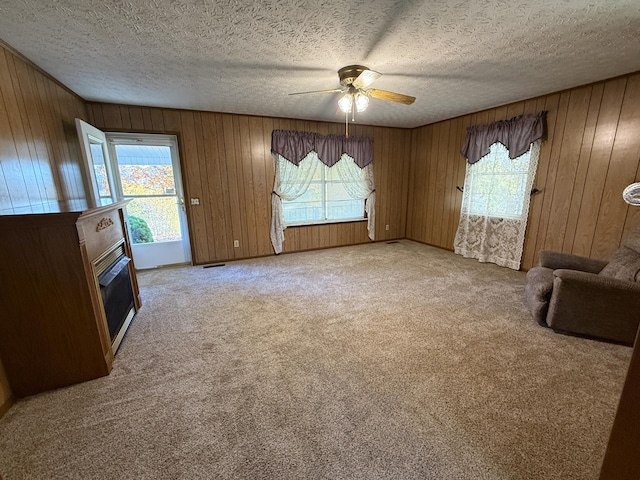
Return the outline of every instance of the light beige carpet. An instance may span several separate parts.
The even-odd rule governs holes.
[[[523,303],[524,274],[408,241],[381,243],[234,262],[218,268],[187,267],[143,272],[139,276],[144,304],[120,348],[111,376],[19,401],[0,422],[0,473],[4,479],[196,479],[200,478],[245,479],[596,479],[631,352],[630,348],[556,334],[533,323]]]

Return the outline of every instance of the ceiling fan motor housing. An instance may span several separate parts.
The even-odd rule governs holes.
[[[351,65],[341,68],[338,72],[339,77],[341,85],[346,86],[351,85],[358,77],[363,71],[368,70],[368,67],[359,65]]]

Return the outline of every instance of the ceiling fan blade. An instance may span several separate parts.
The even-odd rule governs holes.
[[[375,80],[379,78],[382,74],[378,72],[371,70],[363,70],[360,74],[353,82],[353,86],[357,88],[366,88],[372,84]]]
[[[302,92],[290,93],[287,95],[299,95],[303,94],[322,93],[341,92],[344,90],[340,88],[335,89],[322,90],[314,91],[310,91]]]
[[[405,95],[387,91],[375,89],[368,90],[368,94],[372,97],[384,100],[387,100],[407,105],[411,105],[415,101],[415,97]]]

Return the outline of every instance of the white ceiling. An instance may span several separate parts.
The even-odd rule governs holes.
[[[143,0],[0,0],[0,38],[86,100],[339,122],[345,119],[336,109],[338,93],[289,96],[292,92],[338,88],[338,68],[359,63],[384,74],[372,87],[418,97],[412,106],[372,99],[368,110],[356,116],[360,124],[412,127],[640,70],[640,0],[420,0]]]

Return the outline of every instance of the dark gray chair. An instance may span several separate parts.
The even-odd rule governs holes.
[[[533,317],[540,325],[551,328],[555,331],[606,340],[627,345],[633,345],[640,322],[640,229],[629,235],[623,246],[618,249],[609,262],[568,254],[546,251],[540,253],[539,266],[532,268],[527,274],[527,283],[525,289],[525,297]]]

